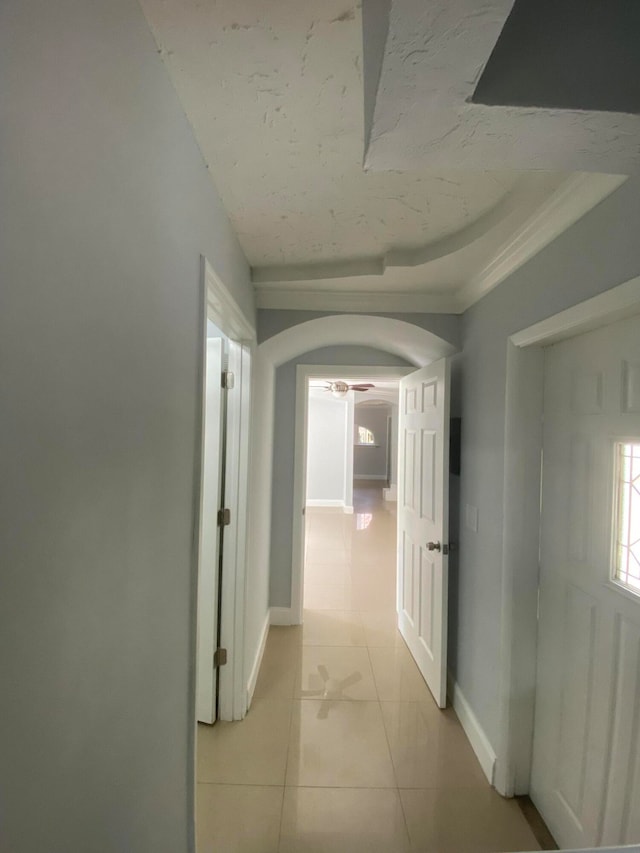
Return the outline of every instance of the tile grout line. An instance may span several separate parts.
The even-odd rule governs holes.
[[[371,658],[369,645],[367,645],[367,652],[369,659],[378,698],[378,705],[392,768],[395,782],[395,788],[397,797],[403,818],[407,841],[409,842],[409,850],[412,846],[408,823],[400,791],[395,763],[393,759],[393,755],[382,707],[382,700],[380,699],[378,686]]]
[[[389,758],[391,764],[395,786],[394,788],[383,788],[380,790],[395,790],[397,799],[402,814],[405,831],[405,837],[409,845],[409,849],[413,849],[406,815],[399,788],[396,767],[394,762],[386,724],[384,718],[378,683],[374,670],[367,633],[362,616],[363,611],[359,608],[354,611],[352,602],[349,612],[356,612],[364,638],[366,651],[373,682],[376,693],[376,702],[382,725]],[[346,612],[343,607],[342,611],[331,608],[324,612]],[[349,543],[344,532],[343,533],[345,548],[348,548]],[[335,790],[339,786],[312,786],[315,787],[326,787],[331,790]],[[282,829],[282,814],[278,849],[280,850],[281,835]],[[346,699],[341,701],[353,702],[358,700]],[[394,535],[397,536],[397,531],[394,531]],[[346,583],[344,577],[342,583]],[[285,777],[285,788],[286,786],[286,775]],[[305,565],[307,559],[305,555]],[[303,575],[303,585],[304,583],[304,573]],[[355,646],[352,648],[359,648]],[[356,785],[354,788],[358,789]]]

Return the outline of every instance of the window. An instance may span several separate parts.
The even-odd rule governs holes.
[[[640,595],[640,443],[616,443],[616,494],[615,545],[613,574],[615,580]]]
[[[356,442],[360,445],[375,445],[375,437],[372,431],[367,428],[362,426],[358,426],[357,429],[358,441]]]

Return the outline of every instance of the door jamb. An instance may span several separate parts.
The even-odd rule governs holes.
[[[640,277],[637,277],[518,332],[508,339],[505,412],[502,574],[501,601],[500,714],[499,739],[494,784],[500,794],[507,796],[527,793],[529,789],[532,755],[537,657],[537,621],[540,520],[540,495],[544,366],[544,347],[610,323],[640,311]]]
[[[201,256],[201,268],[204,296],[205,347],[206,343],[206,321],[210,318],[229,339],[229,369],[235,376],[234,389],[227,395],[227,424],[226,485],[225,504],[231,511],[231,524],[225,529],[225,547],[223,553],[220,626],[221,644],[228,651],[228,664],[220,668],[219,701],[219,720],[239,720],[245,716],[247,709],[244,668],[245,594],[247,520],[247,509],[249,485],[249,459],[252,355],[256,344],[256,332],[206,258]]]
[[[293,509],[292,532],[291,597],[291,608],[289,624],[302,624],[303,614],[304,532],[303,511],[305,507],[306,481],[308,390],[308,380],[338,375],[346,380],[359,378],[366,374],[369,377],[383,379],[400,379],[420,368],[416,366],[404,367],[317,365],[298,364],[296,370],[296,400],[295,415]]]

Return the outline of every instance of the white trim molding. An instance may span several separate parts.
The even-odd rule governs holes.
[[[354,474],[354,481],[387,481],[387,474]],[[359,446],[372,446],[370,445],[356,445]]]
[[[488,781],[492,786],[494,783],[494,772],[496,761],[496,755],[488,738],[462,691],[451,675],[449,673],[448,684],[448,692],[451,703]]]
[[[270,618],[270,611],[267,611],[261,633],[260,640],[248,680],[246,690],[246,710],[250,708],[255,690],[259,673],[263,658],[269,631],[271,623]]]
[[[295,620],[292,608],[288,607],[270,607],[270,624],[274,626],[292,626],[290,625],[301,624]]]
[[[206,257],[201,256],[202,272],[206,287],[208,316],[228,337],[240,342],[254,342],[256,337],[255,329],[246,317],[227,288],[222,282]]]
[[[462,313],[508,277],[624,183],[628,176],[585,172],[577,172],[570,175],[542,200],[536,198],[536,181],[523,177],[515,190],[475,222],[456,233],[419,249],[391,251],[385,257],[374,257],[346,262],[254,268],[252,274],[257,308],[349,312]],[[519,214],[524,221],[514,229],[506,241],[494,251],[489,262],[476,276],[447,286],[447,290],[425,289],[394,291],[391,270],[421,267],[447,256],[452,256],[490,234],[512,216]],[[374,286],[363,278],[383,280]]]
[[[589,331],[607,323],[611,323],[640,311],[640,275],[559,313],[513,335],[510,340],[514,346],[521,348],[539,344],[546,346],[566,338]]]
[[[229,367],[236,375],[236,384],[227,401],[227,426],[229,438],[225,462],[226,468],[228,506],[231,510],[232,523],[227,529],[223,554],[220,624],[221,643],[228,650],[229,664],[220,671],[218,703],[220,720],[241,720],[246,712],[247,693],[245,659],[246,598],[246,549],[248,522],[247,510],[249,487],[249,458],[250,446],[253,351],[256,339],[255,330],[206,258],[201,255],[201,275],[204,308],[203,347],[206,341],[206,319],[212,320],[229,340]]]
[[[579,172],[568,177],[523,224],[480,273],[457,292],[458,312],[463,312],[512,274],[626,181],[628,177],[621,175],[610,175]]]

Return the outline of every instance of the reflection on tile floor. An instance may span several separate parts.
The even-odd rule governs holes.
[[[197,818],[198,853],[378,853],[480,853],[494,851],[531,851],[541,849],[516,803],[499,797],[489,786],[453,710],[439,711],[395,626],[395,504],[384,504],[379,486],[364,485],[354,493],[355,514],[336,511],[308,509],[304,626],[271,628],[251,710],[244,721],[199,728]]]

